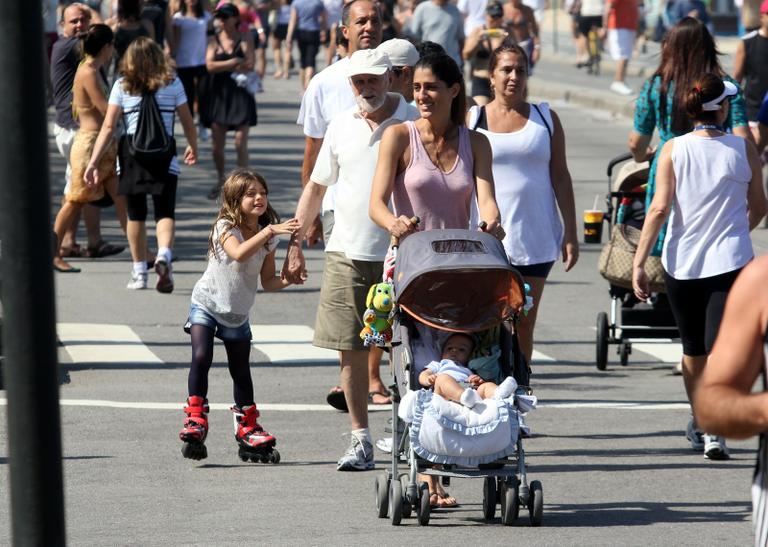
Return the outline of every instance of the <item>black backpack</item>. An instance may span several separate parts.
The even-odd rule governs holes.
[[[167,134],[160,109],[153,93],[144,93],[138,111],[138,118],[135,132],[126,138],[127,153],[142,167],[150,172],[165,173],[176,154],[176,148],[175,139]]]

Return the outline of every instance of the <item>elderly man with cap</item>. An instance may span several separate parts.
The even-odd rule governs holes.
[[[392,65],[392,78],[390,87],[390,91],[401,94],[407,102],[413,103],[413,68],[419,60],[420,57],[418,51],[412,43],[406,40],[397,38],[393,38],[382,43],[377,49],[388,56]]]
[[[336,186],[335,207],[335,222],[325,250],[326,256],[313,345],[340,351],[341,382],[350,415],[352,432],[350,447],[338,462],[337,469],[341,471],[366,470],[374,468],[373,449],[368,424],[367,401],[369,352],[358,335],[364,326],[361,317],[369,287],[381,281],[384,256],[388,250],[389,234],[370,220],[367,207],[382,133],[388,126],[419,117],[417,109],[407,103],[401,95],[388,92],[392,65],[387,55],[377,50],[359,50],[350,56],[346,71],[356,105],[333,118],[327,130],[313,170],[300,198],[296,213],[301,226],[296,238],[300,242],[318,214],[327,186]],[[305,262],[300,245],[290,245],[283,269],[283,277],[300,284],[306,278]]]

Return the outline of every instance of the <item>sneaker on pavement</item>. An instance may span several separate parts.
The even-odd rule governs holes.
[[[631,95],[635,92],[623,82],[615,81],[610,85],[610,90],[615,93],[626,96]]]
[[[702,451],[705,447],[704,433],[696,427],[695,421],[692,417],[688,423],[686,429],[686,438],[691,444],[692,449],[696,451]]]
[[[704,457],[711,460],[727,460],[730,456],[724,438],[719,436],[711,435],[705,433],[703,436],[704,442]]]
[[[375,444],[378,449],[384,453],[391,454],[393,441],[392,437],[388,437],[386,438],[382,438],[377,440]]]
[[[148,276],[146,272],[140,273],[133,271],[131,273],[131,278],[127,284],[127,289],[132,290],[141,290],[147,288],[147,280]]]
[[[373,448],[372,444],[365,440],[358,439],[355,435],[351,435],[351,441],[348,449],[345,454],[341,457],[337,464],[337,471],[361,471],[374,469],[375,465],[374,461]]]
[[[156,285],[156,289],[158,292],[167,294],[173,292],[174,286],[172,271],[172,266],[168,263],[164,257],[158,256],[155,261],[154,269],[158,276],[158,279]]]

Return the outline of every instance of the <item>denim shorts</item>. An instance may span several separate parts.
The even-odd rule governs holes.
[[[214,336],[224,341],[229,341],[252,340],[252,335],[250,325],[248,321],[237,327],[230,327],[223,325],[218,321],[205,309],[195,304],[191,304],[188,320],[184,326],[184,331],[189,334],[192,325],[201,325],[209,328],[214,331]]]

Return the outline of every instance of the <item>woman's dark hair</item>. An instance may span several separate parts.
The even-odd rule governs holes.
[[[513,53],[518,55],[524,63],[527,70],[529,62],[528,56],[524,48],[523,48],[511,37],[506,37],[499,46],[492,51],[489,60],[489,68],[488,66],[489,74],[493,72],[498,62],[499,57],[504,53]]]
[[[685,108],[687,113],[691,119],[708,123],[716,123],[718,116],[718,111],[704,111],[702,107],[704,103],[717,99],[725,90],[725,86],[721,77],[709,73],[702,76],[693,82],[692,86],[687,90],[685,98]]]
[[[118,0],[117,11],[117,17],[119,21],[139,21],[141,18],[141,4],[140,0]]]
[[[202,0],[197,0],[194,6],[192,11],[192,15],[196,18],[202,18],[204,13],[202,4]],[[179,10],[182,15],[187,15],[187,9],[186,2],[182,1],[180,5]]]
[[[685,17],[671,29],[665,37],[662,44],[661,59],[659,66],[652,78],[659,77],[661,82],[659,90],[661,123],[666,123],[667,114],[671,115],[671,124],[669,128],[676,134],[686,133],[692,126],[686,111],[686,96],[694,81],[706,73],[712,73],[721,78],[725,75],[719,63],[718,57],[721,53],[717,50],[713,37],[703,23],[693,17]],[[672,112],[667,113],[668,93],[672,83],[674,83],[674,95],[672,99]]]
[[[445,49],[439,44],[435,42],[429,41],[425,41],[418,44],[416,48],[420,58],[426,57],[430,55],[447,54]]]
[[[459,92],[452,102],[451,107],[451,118],[452,122],[457,125],[465,125],[466,107],[466,90],[463,75],[456,62],[450,56],[443,54],[428,55],[420,59],[414,67],[414,71],[420,68],[431,70],[436,77],[450,87],[458,83],[460,87]]]
[[[80,35],[82,52],[84,55],[88,55],[94,57],[100,53],[105,46],[114,42],[114,34],[109,26],[102,24],[94,24],[87,31]]]

